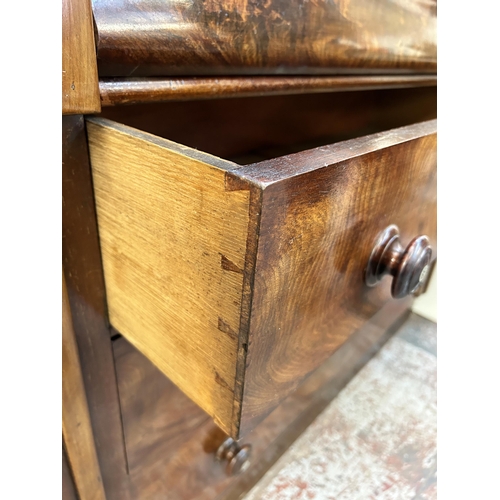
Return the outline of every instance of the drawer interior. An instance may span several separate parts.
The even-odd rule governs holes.
[[[278,157],[304,150],[436,118],[436,86],[423,88],[341,92],[316,94],[237,98],[180,102],[155,103],[103,108],[101,116],[243,165]]]

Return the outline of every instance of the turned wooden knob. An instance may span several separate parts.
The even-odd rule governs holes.
[[[236,441],[229,437],[220,445],[216,452],[216,459],[220,461],[227,461],[226,469],[226,473],[231,476],[243,471],[249,466],[251,454],[251,445],[247,444],[240,446]]]
[[[399,230],[397,226],[391,225],[381,232],[378,237],[369,259],[365,274],[365,283],[369,286],[376,286],[386,274],[393,275],[391,293],[394,298],[401,298],[414,293],[423,285],[430,266],[432,255],[432,250],[427,236],[423,235],[414,238],[405,249],[401,244],[399,238]]]

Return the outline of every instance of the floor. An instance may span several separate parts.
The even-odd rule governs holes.
[[[412,312],[410,318],[396,334],[331,403],[246,496],[246,500],[428,500],[437,498],[436,405],[437,332],[435,323]]]

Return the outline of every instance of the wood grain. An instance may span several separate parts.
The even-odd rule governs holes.
[[[170,500],[227,500],[239,498],[252,488],[269,468],[377,351],[407,317],[409,301],[395,301],[389,304],[357,332],[292,394],[281,403],[243,442],[253,446],[253,459],[248,470],[237,477],[228,477],[224,471],[224,465],[214,461],[214,449],[223,437],[219,435],[209,416],[190,400],[147,359],[123,337],[114,342],[117,373],[130,469],[133,499],[148,500],[166,497]]]
[[[323,76],[309,77],[298,76],[290,77],[235,77],[203,78],[152,78],[100,79],[99,86],[103,106],[112,106],[128,104],[190,100],[195,99],[211,99],[225,97],[283,95],[307,93],[352,91],[370,89],[409,88],[427,86],[435,86],[437,82],[436,76],[430,75],[395,75],[379,76],[339,76],[327,77]]]
[[[88,152],[84,121],[81,115],[62,117],[62,250],[63,264],[75,336],[77,342],[96,448],[107,500],[128,500],[128,479],[121,418],[109,326],[107,320],[104,284]]]
[[[62,8],[62,114],[79,114],[99,112],[101,108],[94,36],[91,4],[90,0],[63,0]]]
[[[97,47],[100,76],[132,76],[272,74],[334,74],[436,72],[436,1],[418,2],[410,0],[344,0],[335,2],[292,0],[271,0],[266,2],[239,0],[194,0],[189,2],[142,0],[131,2],[124,0],[92,0],[97,32]]]
[[[356,330],[392,299],[386,282],[370,290],[364,283],[364,270],[378,233],[390,224],[398,225],[404,242],[420,234],[427,234],[435,250],[436,246],[436,120],[410,126],[247,166],[235,171],[237,175],[261,186],[263,190],[262,210],[246,367],[240,433],[246,434],[287,395],[296,388],[300,380],[323,362]]]
[[[95,448],[90,419],[82,376],[77,346],[73,330],[71,314],[65,282],[63,275],[62,288],[63,292],[62,301],[62,431],[64,444],[68,457],[71,470],[79,497],[86,500],[105,500],[105,495]]]
[[[125,336],[227,431],[231,430],[241,312],[243,300],[245,263],[249,220],[249,191],[226,192],[225,171],[233,164],[101,119],[90,119],[88,123],[89,140],[110,321],[117,330]]]

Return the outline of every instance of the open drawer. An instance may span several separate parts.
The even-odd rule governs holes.
[[[243,166],[107,119],[94,117],[87,119],[87,126],[110,323],[235,439],[249,431],[278,405],[306,376],[328,358],[346,339],[391,301],[391,279],[403,282],[403,296],[420,289],[436,249],[436,120],[431,120]],[[386,238],[385,251],[373,252],[380,234],[391,225],[398,226],[401,247]],[[417,235],[428,235],[425,247],[402,251]],[[394,276],[385,276],[377,286],[372,286],[391,267]]]

